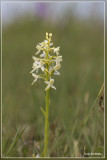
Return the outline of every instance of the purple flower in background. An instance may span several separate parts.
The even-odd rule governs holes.
[[[36,12],[37,16],[38,16],[42,18],[46,18],[50,15],[48,14],[49,8],[50,8],[48,3],[40,3],[36,4]]]

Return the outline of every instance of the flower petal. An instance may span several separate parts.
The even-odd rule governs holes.
[[[50,87],[51,87],[49,83],[48,85],[45,89],[46,92]]]
[[[54,75],[60,75],[60,74],[57,70],[56,72],[55,70]]]
[[[56,87],[52,85],[51,88],[52,88],[56,90]]]

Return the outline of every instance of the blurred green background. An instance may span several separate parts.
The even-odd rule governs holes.
[[[76,5],[68,4],[64,13],[62,8],[56,15],[52,16],[55,11],[55,9],[58,4],[54,3],[52,12],[51,14],[52,4],[38,3],[36,1],[35,14],[28,13],[22,14],[9,23],[3,21],[2,36],[2,80],[3,90],[2,95],[3,99],[2,108],[2,155],[5,157],[8,150],[19,127],[23,128],[26,124],[28,127],[25,131],[13,150],[10,155],[12,157],[32,157],[33,154],[41,153],[43,148],[44,130],[44,118],[39,107],[45,108],[45,91],[44,93],[45,86],[42,80],[38,80],[32,87],[31,85],[33,78],[30,73],[32,69],[33,60],[32,57],[36,51],[36,45],[44,40],[46,31],[53,34],[54,47],[60,46],[61,50],[60,53],[63,57],[62,66],[60,70],[61,75],[55,77],[55,83],[56,91],[52,90],[50,94],[51,101],[50,106],[50,132],[49,153],[51,157],[84,157],[84,150],[88,153],[95,152],[103,154],[104,146],[104,112],[99,110],[99,102],[97,101],[89,117],[88,122],[83,130],[84,123],[88,116],[93,103],[97,96],[104,81],[104,26],[103,17],[99,17],[94,11],[88,16],[84,18],[78,16],[75,12]],[[79,143],[78,140],[81,132],[82,134]],[[56,16],[61,14],[62,14],[58,20]],[[95,8],[98,5],[93,3]]]

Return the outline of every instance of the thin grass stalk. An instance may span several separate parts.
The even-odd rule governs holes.
[[[18,141],[21,136],[24,132],[27,126],[25,126],[22,131],[18,134],[19,130],[17,132],[14,138],[13,142],[10,147],[6,155],[7,158],[10,154],[12,150]]]
[[[78,144],[80,140],[83,133],[83,131],[87,123],[90,116],[95,105],[101,93],[104,88],[104,82],[100,90],[99,91],[98,95],[97,95],[96,99],[95,99],[93,104],[87,117],[82,130],[81,131],[78,141]]]

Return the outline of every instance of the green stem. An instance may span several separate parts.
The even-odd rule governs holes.
[[[46,110],[45,123],[45,132],[44,145],[44,157],[47,157],[48,144],[49,136],[49,88],[46,92]],[[46,72],[46,81],[49,81],[49,76],[48,72]],[[47,64],[47,69],[48,71],[48,69],[49,68]]]
[[[49,134],[49,93],[50,89],[49,89],[47,90],[46,91],[46,100],[45,98],[46,102],[46,109],[45,114],[46,112],[45,117],[45,131],[44,144],[44,148],[43,153],[44,157],[48,157],[48,148]],[[46,66],[46,73],[45,71],[46,75],[46,81],[49,81],[50,76],[49,69],[49,63],[47,63]],[[48,61],[49,57],[49,50],[47,50],[46,53],[46,58]],[[48,40],[48,49],[49,47],[49,43],[50,43]]]

